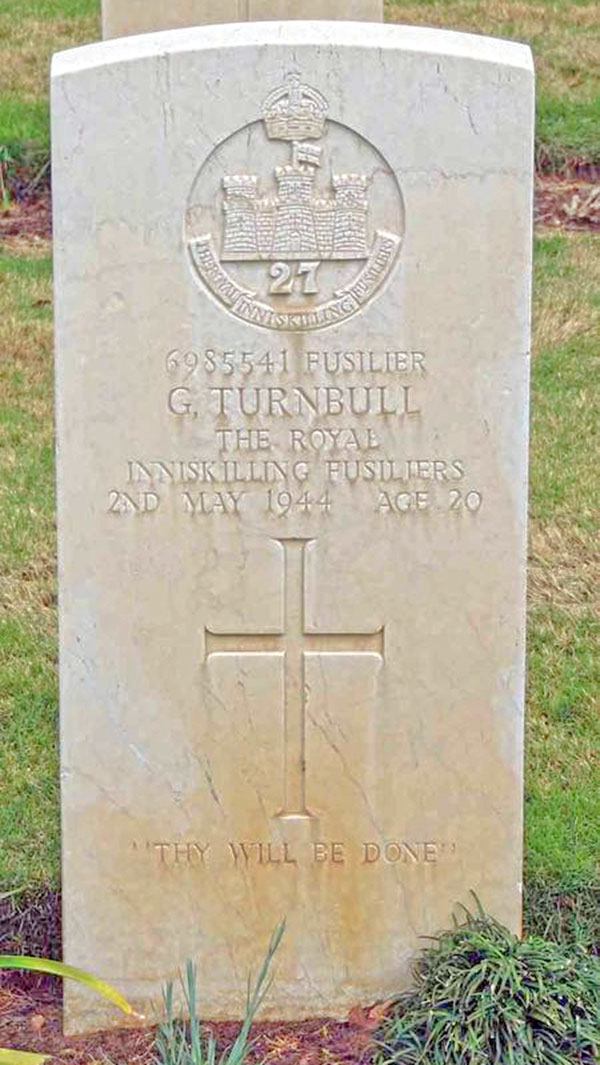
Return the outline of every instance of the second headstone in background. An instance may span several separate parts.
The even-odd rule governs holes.
[[[383,21],[383,0],[322,0],[102,0],[103,35],[105,39],[148,32],[196,25],[251,21],[287,19],[338,19],[364,21]]]

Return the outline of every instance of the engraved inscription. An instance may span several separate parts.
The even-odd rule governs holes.
[[[152,844],[153,849],[160,855],[160,863],[165,864],[172,864],[176,866],[184,864],[193,866],[198,864],[202,865],[206,864],[210,847],[209,843],[189,842],[168,842],[163,841]]]
[[[190,195],[186,216],[186,230],[191,267],[199,281],[232,314],[246,322],[274,330],[295,331],[322,329],[358,313],[381,289],[396,266],[404,233],[403,199],[395,175],[380,153],[358,134],[328,118],[329,103],[320,91],[303,83],[298,73],[292,73],[283,84],[270,92],[264,102],[262,119],[237,132],[216,148],[201,167]]]
[[[272,654],[282,658],[285,678],[283,724],[284,768],[283,806],[276,816],[291,819],[312,817],[307,805],[306,786],[306,708],[305,662],[307,656],[318,654],[374,655],[382,661],[384,657],[384,627],[374,632],[334,633],[315,632],[307,629],[305,615],[306,582],[305,575],[305,553],[307,544],[315,541],[299,539],[278,539],[283,551],[284,569],[284,623],[282,631],[275,633],[224,633],[205,628],[205,653],[207,661],[215,654]]]
[[[445,517],[464,528],[480,513],[487,499],[464,459],[443,453],[415,454],[408,450],[413,428],[427,426],[428,394],[437,381],[426,352],[391,345],[374,348],[288,350],[274,346],[220,348],[213,343],[191,348],[171,348],[163,359],[170,386],[166,398],[167,416],[181,423],[211,422],[211,431],[203,434],[201,453],[185,450],[182,457],[141,457],[128,460],[126,483],[109,492],[107,512],[120,518],[179,513],[195,519],[237,520],[242,516],[279,523],[300,518],[303,532],[311,515],[330,517],[349,504],[346,489],[353,486],[352,506],[376,514],[381,521],[421,522]],[[314,264],[302,261],[292,266],[308,278]],[[284,285],[286,276],[275,261],[269,268]]]
[[[317,272],[320,262],[300,262],[296,269],[284,262],[275,262],[268,272],[273,279],[269,291],[272,295],[279,294],[290,295],[294,290],[295,284],[300,281],[299,287],[304,295],[312,295],[318,293],[319,289],[317,283]]]
[[[180,869],[205,870],[211,866],[218,867],[224,863],[240,869],[297,868],[302,865],[322,866],[327,865],[339,866],[350,865],[359,870],[383,869],[391,866],[406,869],[436,865],[454,858],[457,850],[457,843],[440,840],[410,840],[397,838],[362,841],[354,840],[348,841],[317,839],[311,841],[253,840],[248,839],[203,841],[166,840],[145,842],[145,852],[154,855],[159,865],[173,870]],[[143,852],[143,847],[134,842],[131,849],[138,853]]]
[[[291,853],[290,845],[287,841],[280,844],[257,842],[229,842],[229,849],[235,864],[243,864],[247,866],[253,863],[260,865],[297,865],[298,861]]]
[[[367,349],[345,350],[312,349],[292,354],[285,348],[272,348],[253,350],[246,350],[242,348],[218,349],[208,347],[200,349],[192,348],[185,350],[173,348],[165,356],[165,367],[168,375],[181,374],[186,378],[202,373],[229,376],[238,371],[244,376],[275,373],[279,376],[289,374],[292,366],[307,374],[325,374],[334,376],[357,373],[364,374],[417,375],[422,378],[427,372],[426,356],[423,352],[390,349],[382,351]]]

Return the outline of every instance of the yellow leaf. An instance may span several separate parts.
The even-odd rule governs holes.
[[[126,1014],[136,1016],[133,1009],[124,997],[109,984],[84,971],[57,961],[24,956],[0,955],[0,969],[18,969],[45,973],[71,979],[88,986],[120,1008]]]
[[[14,1050],[0,1048],[0,1065],[41,1065],[51,1059],[49,1055],[36,1054]]]

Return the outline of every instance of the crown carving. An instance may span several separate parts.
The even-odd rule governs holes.
[[[268,138],[290,141],[299,141],[309,139],[317,139],[322,136],[328,109],[327,101],[319,91],[302,83],[298,74],[292,74],[286,79],[286,83],[271,92],[267,97],[263,106],[263,115]]]

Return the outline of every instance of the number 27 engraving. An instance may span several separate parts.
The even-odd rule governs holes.
[[[307,295],[315,294],[319,291],[316,278],[317,271],[321,262],[301,262],[297,265],[280,261],[273,264],[268,271],[272,280],[269,291],[271,294],[288,295],[292,294],[296,281],[300,286],[302,294]]]

